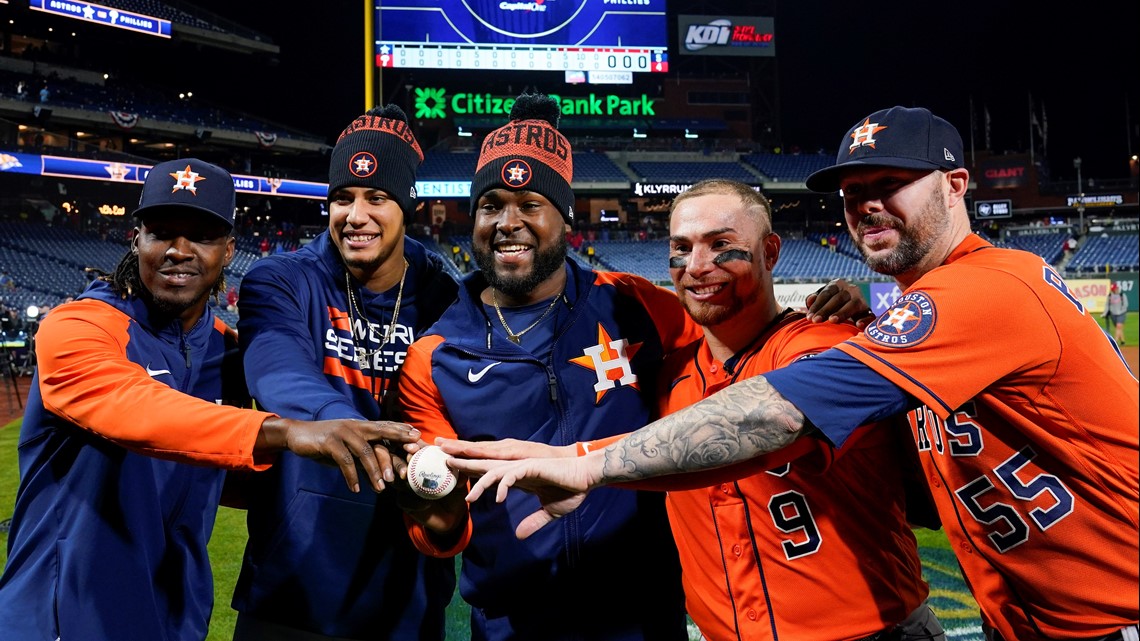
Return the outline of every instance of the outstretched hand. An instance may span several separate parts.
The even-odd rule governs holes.
[[[835,279],[806,298],[806,302],[808,318],[815,323],[825,322],[838,323],[850,321],[858,328],[864,328],[876,317],[864,299],[860,288],[844,279]]]
[[[287,449],[298,455],[339,467],[351,491],[358,492],[360,484],[357,463],[362,467],[374,491],[381,492],[400,475],[406,463],[402,458],[389,451],[389,446],[418,441],[420,435],[419,431],[404,423],[384,421],[367,421],[352,419],[337,419],[311,422],[276,417],[265,420],[258,436],[257,449],[269,451]]]
[[[576,449],[574,445],[562,446],[555,446],[543,443],[510,438],[492,441],[468,441],[459,439],[437,438],[436,443],[443,451],[451,456],[471,459],[516,460],[530,458],[576,457]]]
[[[509,488],[514,487],[533,493],[539,500],[542,507],[521,521],[516,530],[516,538],[525,539],[546,525],[577,509],[595,484],[591,483],[589,469],[596,465],[600,471],[602,465],[594,458],[600,454],[590,456],[570,458],[535,458],[512,461],[481,460],[449,458],[448,466],[472,478],[480,477],[466,497],[467,503],[473,503],[492,487],[496,485],[495,502],[502,503],[506,498]]]

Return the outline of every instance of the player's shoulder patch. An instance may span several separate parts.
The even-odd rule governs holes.
[[[882,313],[876,321],[868,326],[864,333],[873,342],[887,347],[898,348],[910,347],[922,343],[932,334],[937,322],[937,311],[932,297],[924,291],[907,292],[898,298],[886,312]]]

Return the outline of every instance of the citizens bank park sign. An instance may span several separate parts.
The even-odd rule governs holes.
[[[515,96],[497,96],[486,93],[455,93],[449,95],[446,88],[414,88],[414,118],[427,120],[447,118],[453,116],[508,116],[515,101]],[[655,107],[657,100],[646,95],[628,98],[612,94],[599,94],[591,93],[587,96],[566,97],[550,94],[559,103],[562,116],[591,116],[606,117],[635,116],[656,116]]]

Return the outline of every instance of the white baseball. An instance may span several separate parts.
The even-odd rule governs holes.
[[[446,464],[448,456],[440,447],[432,445],[418,450],[410,459],[407,475],[407,479],[410,486],[417,495],[425,499],[434,500],[445,497],[455,488],[457,481],[455,474]]]

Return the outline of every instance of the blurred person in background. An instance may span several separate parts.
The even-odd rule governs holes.
[[[1126,294],[1120,287],[1118,283],[1113,282],[1110,286],[1108,295],[1105,304],[1105,309],[1102,316],[1107,322],[1111,322],[1113,326],[1113,335],[1118,345],[1125,345],[1124,329],[1129,308],[1129,302]]]

